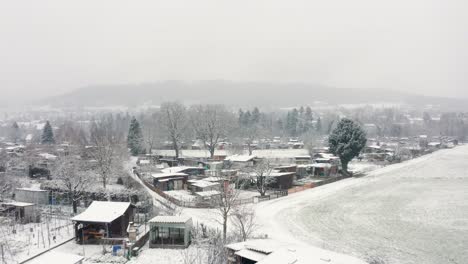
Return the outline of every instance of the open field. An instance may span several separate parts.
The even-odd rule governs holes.
[[[348,179],[335,183],[264,203],[258,205],[257,214],[264,231],[271,237],[298,243],[309,244],[340,252],[354,255],[362,258],[377,257],[389,263],[465,263],[468,258],[468,146],[462,146],[449,150],[442,150],[417,159],[376,170],[365,177]]]

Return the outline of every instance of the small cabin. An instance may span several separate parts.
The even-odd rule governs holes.
[[[93,244],[97,243],[102,239],[122,238],[127,236],[127,228],[130,222],[133,222],[134,216],[134,206],[127,202],[93,201],[89,207],[82,213],[70,219],[74,222],[75,230],[75,240],[81,244]]]
[[[149,221],[150,229],[149,248],[187,248],[190,244],[191,240],[192,218],[185,216],[157,216]]]
[[[153,179],[153,186],[163,191],[181,190],[185,189],[185,188],[187,181],[189,175],[184,173],[172,173],[168,172],[170,173],[155,173],[151,175]]]
[[[9,202],[4,202],[0,204],[0,215],[7,216],[11,216],[15,218],[15,220],[24,224],[35,222],[40,222],[40,214],[37,212],[35,204],[31,203],[20,202],[14,201]]]
[[[15,191],[15,200],[21,202],[38,204],[45,205],[49,204],[49,191],[45,190],[30,188],[17,188]]]

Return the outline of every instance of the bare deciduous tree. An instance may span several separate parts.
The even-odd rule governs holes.
[[[205,146],[210,152],[210,157],[213,158],[215,153],[216,148],[218,144],[223,138],[227,136],[229,128],[234,124],[234,119],[232,113],[229,113],[223,105],[198,105],[192,107],[190,111],[192,115],[191,120],[195,131],[198,138],[204,142]]]
[[[236,207],[232,215],[233,220],[232,222],[235,228],[236,233],[241,237],[244,242],[249,238],[250,238],[253,233],[257,227],[255,220],[255,212],[250,204],[242,206]]]
[[[142,121],[142,127],[144,138],[148,152],[150,155],[160,139],[160,134],[161,132],[158,126],[158,121],[159,117],[157,113],[155,113],[148,117],[145,117]]]
[[[120,166],[119,161],[120,155],[122,155],[123,137],[121,134],[116,132],[114,121],[111,115],[93,123],[91,126],[90,141],[94,149],[90,153],[91,157],[96,161],[96,166],[97,172],[101,178],[104,190],[105,189],[112,172],[115,166]]]
[[[168,102],[162,104],[160,109],[161,115],[161,122],[164,126],[166,134],[170,140],[174,149],[176,158],[180,157],[179,156],[180,150],[180,146],[183,136],[186,131],[187,122],[187,118],[186,109],[184,105],[178,102]]]
[[[269,160],[265,159],[257,163],[254,167],[249,170],[251,170],[249,174],[252,179],[255,183],[257,191],[258,191],[261,196],[265,196],[266,194],[268,185],[273,182],[273,177],[272,179],[271,175],[273,172],[273,167]]]
[[[68,156],[62,157],[58,160],[57,160],[55,168],[53,170],[53,175],[54,179],[58,180],[60,187],[66,190],[71,200],[74,213],[77,213],[77,203],[81,200],[84,193],[91,185],[91,178],[89,174],[90,172],[85,171],[81,171],[82,166],[80,161],[77,157]]]
[[[227,235],[227,229],[228,221],[235,209],[238,205],[239,189],[234,188],[234,185],[228,184],[224,184],[224,179],[220,177],[220,182],[222,183],[219,188],[220,195],[216,196],[214,200],[216,206],[216,210],[218,214],[222,219],[218,221],[223,227],[223,240],[226,241]]]

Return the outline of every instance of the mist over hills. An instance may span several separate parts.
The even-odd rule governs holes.
[[[407,104],[417,107],[423,107],[427,105],[437,106],[444,110],[467,110],[468,99],[440,98],[379,89],[363,89],[335,88],[322,85],[299,83],[237,82],[215,80],[211,81],[195,81],[191,82],[177,81],[168,81],[138,84],[87,86],[62,95],[48,98],[36,103],[45,104],[57,107],[81,107],[124,106],[133,107],[143,104],[152,104],[157,105],[166,101],[179,101],[187,104],[208,103],[216,103],[244,107],[252,106],[271,107],[285,107],[301,105],[309,105],[317,101],[325,102],[333,105],[344,104],[367,104],[384,103]]]

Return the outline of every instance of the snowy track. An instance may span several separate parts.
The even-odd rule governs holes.
[[[271,237],[297,243],[309,244],[340,252],[354,255],[363,258],[371,256],[384,259],[386,263],[467,263],[468,255],[468,146],[461,146],[454,149],[441,151],[410,161],[377,170],[362,178],[351,178],[275,200],[259,204],[257,214],[260,224],[264,226],[263,231]]]

